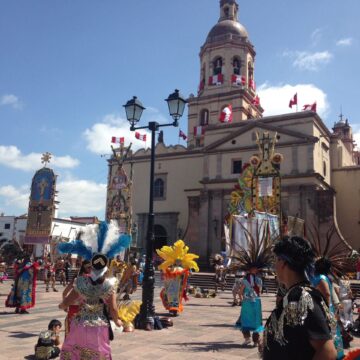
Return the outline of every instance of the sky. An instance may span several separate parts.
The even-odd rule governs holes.
[[[111,152],[111,136],[124,136],[127,145],[131,140],[134,150],[144,146],[143,142],[136,140],[127,123],[123,106],[135,94],[145,106],[140,125],[147,125],[148,121],[171,122],[165,98],[177,88],[186,97],[197,92],[200,74],[199,52],[211,28],[217,23],[219,16],[219,0],[134,0],[130,1],[108,0],[0,0],[0,213],[7,215],[20,215],[27,212],[32,175],[41,167],[41,154],[48,151],[53,154],[50,165],[58,176],[57,185],[59,205],[59,217],[95,215],[104,219],[107,173],[107,160]],[[299,107],[316,101],[318,112],[327,126],[332,128],[341,111],[352,126],[357,140],[360,145],[360,110],[358,103],[360,44],[360,0],[246,0],[239,0],[239,20],[245,27],[256,50],[255,78],[264,116],[296,111],[288,107],[290,98],[297,92]],[[179,143],[177,128],[167,127],[163,133],[166,145]],[[187,133],[187,111],[180,121],[180,129]]]

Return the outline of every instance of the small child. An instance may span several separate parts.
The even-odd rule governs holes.
[[[48,331],[42,331],[39,336],[37,344],[35,347],[35,360],[44,360],[53,359],[59,356],[60,352],[60,331],[62,324],[58,319],[54,319],[49,322]]]

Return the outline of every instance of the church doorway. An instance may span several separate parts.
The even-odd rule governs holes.
[[[167,245],[167,233],[164,227],[160,225],[155,225],[154,228],[155,237],[154,244],[154,250],[156,249],[160,249],[162,246]]]
[[[167,245],[167,233],[164,227],[160,225],[155,225],[154,228],[154,236],[155,234],[153,253],[154,258],[153,258],[156,269],[158,265],[163,261],[160,257],[156,252],[156,249],[161,249],[162,246]]]

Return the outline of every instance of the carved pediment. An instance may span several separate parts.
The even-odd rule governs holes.
[[[230,150],[234,148],[234,146],[239,147],[253,147],[256,139],[256,132],[262,132],[266,131],[272,134],[277,133],[279,139],[278,144],[302,143],[307,142],[311,143],[316,142],[318,138],[310,134],[304,132],[296,131],[289,129],[291,127],[279,126],[270,125],[259,120],[257,120],[245,125],[240,128],[235,128],[228,134],[206,146],[204,150],[207,152],[215,150]]]

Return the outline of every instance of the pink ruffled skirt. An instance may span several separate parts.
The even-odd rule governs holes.
[[[80,360],[84,359],[95,360],[111,360],[111,350],[109,338],[109,330],[107,326],[86,326],[72,322],[70,327],[70,331],[65,340],[60,355],[60,360]]]

